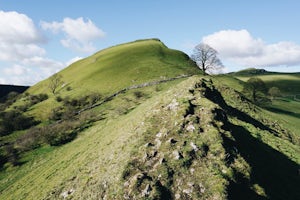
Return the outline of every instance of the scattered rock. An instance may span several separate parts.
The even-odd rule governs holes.
[[[160,132],[156,134],[156,137],[160,138],[162,135],[162,133]]]
[[[182,154],[178,151],[177,150],[173,151],[174,158],[177,160],[182,159],[183,158]]]
[[[71,190],[65,191],[62,193],[61,192],[61,196],[64,198],[62,199],[65,199],[69,196],[73,194],[75,191],[74,189],[69,189]]]
[[[193,176],[195,169],[193,168],[191,168],[190,171],[190,172]]]
[[[197,146],[192,142],[191,141],[190,145],[193,149],[196,153],[198,150],[199,150]]]
[[[163,158],[162,157],[159,161],[160,164],[165,163],[167,161]]]
[[[148,197],[149,196],[151,191],[152,191],[152,189],[150,185],[151,184],[147,184],[145,188],[142,192],[142,197]]]
[[[157,138],[155,139],[156,145],[156,146],[158,149],[161,145],[161,141]]]
[[[166,108],[169,110],[173,110],[178,109],[176,108],[180,105],[179,104],[176,100],[177,99],[173,99],[171,103],[169,105],[168,104]]]
[[[187,131],[192,132],[196,129],[195,128],[193,124],[189,124],[186,128]]]

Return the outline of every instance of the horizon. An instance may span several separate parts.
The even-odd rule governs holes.
[[[300,72],[300,40],[298,36],[299,30],[296,25],[300,15],[296,8],[300,7],[300,2],[294,0],[282,1],[254,1],[242,3],[236,0],[228,2],[204,2],[193,0],[183,2],[166,0],[162,2],[152,1],[142,2],[135,0],[125,3],[115,0],[109,2],[103,1],[96,2],[88,0],[83,3],[74,3],[70,5],[66,2],[56,0],[49,2],[42,2],[34,0],[23,2],[15,0],[3,0],[0,11],[0,84],[13,85],[33,85],[68,66],[77,60],[91,55],[98,51],[117,45],[141,39],[158,38],[170,48],[182,51],[190,55],[194,46],[202,42],[207,43],[219,52],[219,56],[225,66],[224,73],[238,71],[248,68],[262,68],[268,71],[279,72]]]

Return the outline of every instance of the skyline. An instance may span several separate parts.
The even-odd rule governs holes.
[[[224,72],[236,71],[250,67],[260,67],[270,71],[300,72],[300,46],[299,29],[296,24],[300,18],[299,8],[300,3],[295,0],[278,1],[274,2],[269,0],[261,1],[242,2],[235,0],[220,2],[215,0],[209,2],[192,0],[184,1],[177,0],[151,1],[142,1],[133,0],[129,2],[114,0],[108,2],[87,0],[83,2],[75,1],[70,2],[54,0],[47,2],[43,2],[36,0],[19,1],[15,0],[0,0],[0,84],[32,85],[46,78],[77,60],[88,56],[102,49],[139,39],[158,38],[170,48],[180,50],[190,55],[194,46],[202,42],[209,44],[219,52],[219,56],[226,68]]]

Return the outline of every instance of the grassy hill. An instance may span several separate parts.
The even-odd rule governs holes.
[[[185,74],[197,74],[197,69],[182,52],[167,49],[159,40],[146,40],[121,45],[104,50],[88,58],[75,63],[61,72],[65,84],[55,96],[46,88],[48,80],[39,83],[29,90],[30,95],[37,95],[44,92],[48,92],[49,98],[30,107],[26,114],[43,113],[46,106],[72,106],[64,105],[65,97],[76,98],[91,92],[100,92],[104,97],[97,100],[93,105],[74,116],[66,115],[68,117],[55,122],[51,130],[64,129],[64,125],[71,127],[66,132],[74,137],[57,146],[46,142],[39,143],[31,150],[20,155],[18,165],[4,164],[0,172],[0,199],[300,199],[298,187],[300,183],[299,169],[300,159],[300,136],[297,130],[298,123],[287,124],[283,121],[284,115],[256,106],[241,93],[245,82],[232,76],[204,76],[200,74],[178,79],[163,80]],[[20,131],[1,138],[0,142],[17,140],[13,145],[17,149],[32,137],[15,138],[29,133],[33,135],[40,132],[48,136],[49,129],[43,129],[49,122],[44,122],[30,132]],[[125,54],[123,63],[108,59],[118,57]],[[141,75],[138,66],[148,72]],[[79,109],[77,100],[71,109]],[[94,65],[95,57],[103,61]],[[24,97],[14,105],[25,103]],[[74,122],[83,124],[72,128]],[[58,96],[62,97],[63,101],[57,101]],[[127,70],[117,70],[124,66]],[[122,91],[114,95],[110,95],[118,91]],[[133,55],[140,55],[136,59]],[[83,69],[88,69],[86,74]],[[129,87],[133,85],[140,87]]]
[[[91,91],[99,91],[100,93],[107,94],[135,84],[139,84],[160,79],[173,77],[184,74],[195,74],[200,72],[195,65],[189,61],[189,57],[185,54],[179,51],[169,49],[160,41],[156,39],[152,40],[141,40],[116,46],[100,51],[89,57],[81,60],[73,64],[60,72],[59,73],[62,77],[64,83],[62,88],[59,89],[62,94],[67,87],[68,86],[75,90],[71,95],[77,95]],[[29,93],[48,92],[48,79],[30,88]]]
[[[112,47],[98,52],[91,56],[81,60],[75,63],[58,73],[61,77],[62,82],[57,89],[57,96],[74,98],[96,93],[105,96],[112,94],[126,87],[147,82],[162,80],[182,75],[189,75],[202,73],[197,66],[191,61],[187,55],[179,51],[167,48],[162,42],[157,39],[151,39],[149,40],[140,40]],[[46,79],[30,88],[27,92],[31,94],[36,94],[45,93],[49,95],[49,100],[45,101],[38,105],[38,110],[43,110],[43,113],[33,112],[31,113],[39,118],[46,118],[52,108],[58,105],[53,100],[49,87],[49,83],[50,79]]]

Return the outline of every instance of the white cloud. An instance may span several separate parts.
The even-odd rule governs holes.
[[[62,63],[48,58],[36,56],[34,57],[28,58],[23,60],[22,64],[29,66],[39,67],[43,68],[47,68],[62,69],[65,65]]]
[[[6,82],[4,78],[0,78],[0,84],[5,84]]]
[[[23,59],[29,57],[36,55],[45,55],[45,50],[37,45],[45,41],[43,37],[35,26],[32,20],[28,17],[26,15],[15,12],[8,12],[0,11],[0,60],[5,61],[18,61]]]
[[[10,43],[27,44],[41,42],[43,41],[43,37],[35,27],[35,26],[32,20],[28,17],[26,15],[15,12],[8,12],[0,11],[0,43],[4,42],[6,43]]]
[[[74,63],[79,60],[84,59],[81,57],[75,57],[66,62],[66,66],[68,66]]]
[[[64,47],[83,52],[87,52],[89,53],[94,51],[95,49],[94,44],[93,46],[93,41],[104,37],[105,33],[100,29],[89,19],[86,21],[81,17],[76,19],[66,18],[61,22],[41,22],[41,25],[44,30],[50,30],[54,33],[62,32],[65,34],[65,38],[61,40],[61,43]]]
[[[221,58],[230,60],[229,61],[240,65],[254,67],[279,66],[291,66],[300,65],[300,45],[290,42],[283,41],[273,44],[266,44],[263,40],[259,38],[255,38],[246,30],[224,30],[212,34],[202,38],[202,42],[207,44],[216,49],[219,53]]]
[[[25,73],[29,72],[30,70],[24,67],[25,66],[17,65],[13,65],[13,66],[9,68],[5,68],[4,70],[4,74],[9,75],[18,75],[16,76],[23,75]]]
[[[31,85],[48,77],[49,76],[65,67],[64,63],[53,60],[46,57],[46,50],[39,46],[46,41],[45,38],[34,24],[32,20],[27,16],[23,14],[15,12],[8,12],[0,11],[0,79],[0,83],[4,84],[8,84]]]

